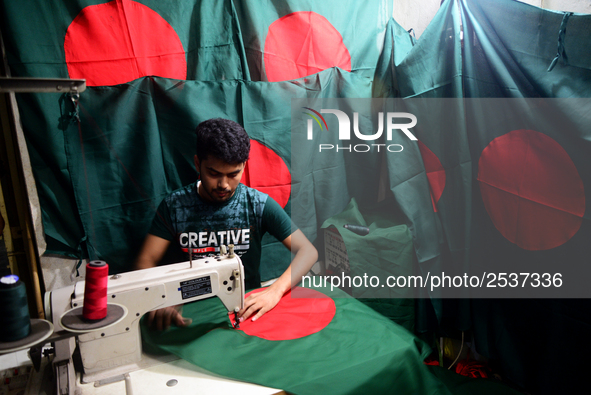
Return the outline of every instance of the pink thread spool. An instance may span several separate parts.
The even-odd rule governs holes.
[[[106,317],[107,313],[107,295],[108,273],[108,264],[103,261],[90,261],[86,267],[86,277],[83,308],[83,317],[84,319],[93,321],[100,320]]]

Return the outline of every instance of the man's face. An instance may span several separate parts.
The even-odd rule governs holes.
[[[245,163],[235,164],[230,164],[225,162],[210,155],[206,158],[200,161],[195,154],[194,160],[196,168],[200,175],[201,182],[198,193],[206,201],[217,203],[222,203],[230,199],[233,195],[241,179],[245,167]]]

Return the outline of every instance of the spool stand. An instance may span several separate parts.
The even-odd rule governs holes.
[[[94,321],[88,320],[83,317],[83,307],[78,307],[65,312],[60,318],[60,324],[66,331],[76,333],[83,333],[101,330],[114,325],[124,319],[128,311],[126,307],[122,305],[113,303],[107,303],[107,314],[105,318]]]
[[[44,341],[52,335],[54,331],[54,327],[52,323],[46,320],[40,319],[31,319],[31,330],[29,335],[21,339],[9,342],[0,342],[0,354],[9,353],[29,348]]]
[[[128,311],[126,307],[122,305],[109,303],[107,306],[107,316],[103,319],[95,321],[89,321],[83,318],[82,311],[82,307],[72,309],[64,313],[60,318],[60,323],[64,330],[73,333],[84,333],[101,330],[114,325],[124,319]],[[41,319],[31,319],[31,331],[29,335],[21,339],[9,342],[0,342],[0,354],[5,354],[30,348],[36,345],[40,345],[49,338],[54,332],[54,325],[49,321]]]

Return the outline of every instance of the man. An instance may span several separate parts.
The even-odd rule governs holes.
[[[196,130],[197,140],[194,162],[201,181],[176,190],[160,204],[153,222],[136,262],[136,269],[150,268],[158,264],[172,242],[178,243],[183,250],[192,249],[194,255],[205,255],[219,250],[220,244],[235,244],[235,252],[241,256],[245,269],[245,289],[261,287],[259,269],[261,250],[261,238],[267,231],[280,240],[292,253],[293,259],[286,271],[268,288],[247,298],[244,307],[238,314],[240,322],[252,316],[254,321],[270,310],[274,308],[284,294],[299,282],[317,260],[317,251],[300,230],[294,230],[290,218],[280,206],[269,196],[240,183],[250,150],[250,139],[242,127],[235,122],[223,119],[210,119],[199,124]],[[172,323],[184,327],[187,323],[176,308],[169,307],[149,313],[148,324],[154,323],[157,329],[165,329]]]

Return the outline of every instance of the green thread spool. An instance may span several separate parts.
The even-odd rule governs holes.
[[[26,289],[24,283],[19,280],[18,276],[14,275],[9,275],[0,278],[0,342],[10,342],[19,340],[29,335],[31,330],[31,324],[27,300]]]

